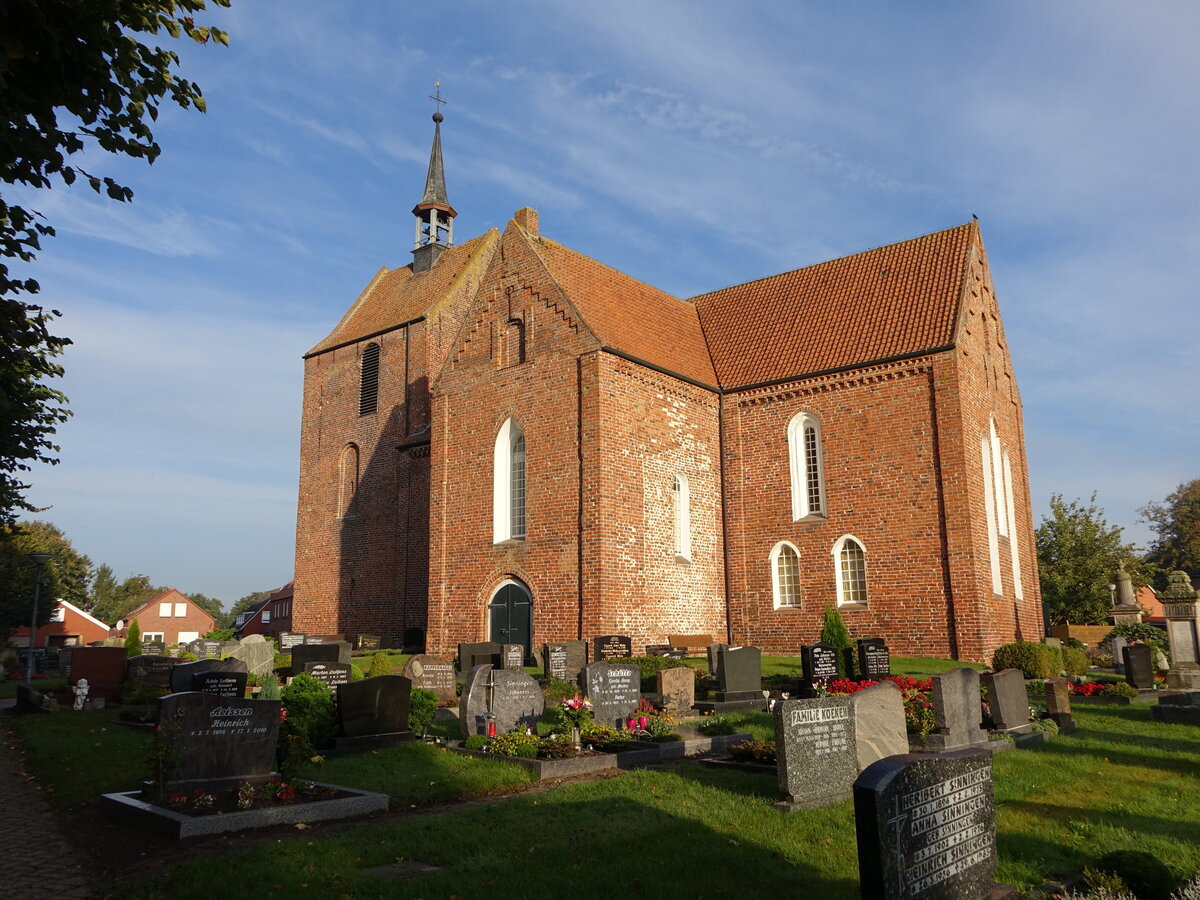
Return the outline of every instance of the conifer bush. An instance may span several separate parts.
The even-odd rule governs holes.
[[[995,671],[1011,668],[1022,670],[1026,679],[1043,679],[1057,677],[1062,670],[1063,656],[1054,649],[1044,644],[1024,641],[1020,641],[1000,646],[994,653],[992,666]]]
[[[821,634],[821,640],[834,646],[837,652],[838,677],[845,678],[853,676],[857,672],[854,648],[854,644],[840,612],[835,606],[828,606],[825,610],[824,622]]]

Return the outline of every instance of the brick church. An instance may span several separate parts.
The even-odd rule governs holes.
[[[306,354],[293,627],[318,633],[379,633],[392,645],[424,639],[429,650],[451,652],[459,642],[491,639],[532,645],[610,633],[630,634],[637,652],[673,633],[703,634],[789,656],[818,637],[826,607],[838,606],[853,636],[883,636],[894,653],[985,660],[1000,643],[1040,637],[1042,622],[1020,400],[978,222],[686,299],[677,298],[543,236],[536,211],[521,208],[506,225],[455,245],[437,115],[424,196],[414,209],[416,244],[411,265],[378,271],[329,335]]]

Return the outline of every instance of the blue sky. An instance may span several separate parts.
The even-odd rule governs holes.
[[[22,197],[59,228],[34,267],[47,305],[64,310],[60,331],[76,341],[64,359],[74,418],[60,431],[61,465],[36,469],[30,498],[98,564],[225,600],[287,582],[293,563],[302,354],[326,334],[380,266],[406,265],[430,142],[433,82],[443,82],[446,180],[460,242],[506,220],[522,205],[539,209],[543,234],[682,297],[943,229],[979,215],[1023,399],[1036,525],[1052,492],[1097,501],[1132,540],[1149,541],[1136,509],[1200,474],[1198,325],[1200,106],[1200,5],[1189,0],[1138,4],[1100,0],[830,4],[823,2],[459,2],[448,4],[234,0],[235,8],[197,17],[229,31],[231,48],[179,46],[185,75],[202,84],[208,115],[165,109],[156,129],[164,153],[153,166],[88,153],[80,164],[134,188],[133,204],[114,204],[78,187]]]

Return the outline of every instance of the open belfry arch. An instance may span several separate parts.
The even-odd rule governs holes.
[[[1041,634],[1041,614],[1020,400],[978,222],[690,298],[678,299],[543,236],[536,211],[521,208],[506,225],[455,245],[443,160],[439,109],[423,194],[416,206],[413,263],[379,271],[329,335],[306,354],[293,627],[317,633],[377,633],[393,644],[422,641],[434,652],[517,628],[533,646],[609,633],[629,634],[637,650],[672,633],[704,634],[789,655],[818,635],[826,606],[838,605],[854,635],[884,635],[894,653],[982,660],[1001,643]]]

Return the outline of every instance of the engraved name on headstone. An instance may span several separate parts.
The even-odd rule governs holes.
[[[432,691],[440,701],[450,702],[456,699],[456,674],[452,661],[443,657],[429,654],[419,654],[409,659],[401,674],[412,681],[412,687]]]
[[[630,637],[623,635],[604,635],[593,638],[593,659],[597,661],[632,657],[632,641]]]
[[[779,787],[789,804],[807,807],[825,805],[848,797],[858,771],[855,741],[854,709],[849,697],[826,697],[800,700],[782,700],[775,703],[774,712]]]
[[[858,639],[857,646],[860,673],[863,677],[874,680],[890,676],[890,654],[886,642],[881,638]]]
[[[584,668],[582,676],[585,692],[593,705],[593,720],[600,724],[615,727],[626,720],[637,708],[640,699],[641,672],[636,665],[625,663],[610,663],[599,661],[590,664]]]

